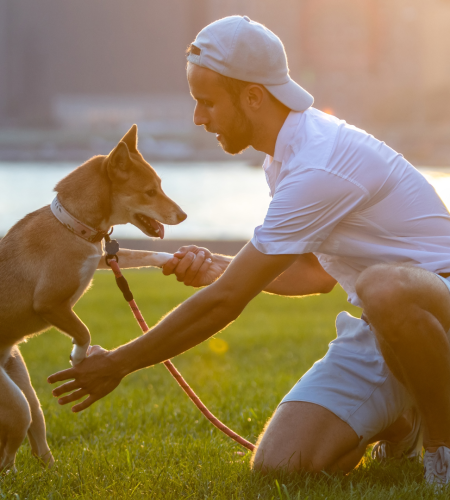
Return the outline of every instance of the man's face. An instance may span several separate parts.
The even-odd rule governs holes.
[[[189,63],[187,71],[187,76],[191,94],[196,102],[194,114],[194,124],[203,125],[206,131],[214,133],[223,150],[231,154],[236,154],[241,152],[251,145],[253,126],[240,105],[234,103],[230,95],[221,82],[220,75],[211,70]]]

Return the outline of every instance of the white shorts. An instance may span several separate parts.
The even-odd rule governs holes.
[[[414,405],[412,398],[404,386],[396,379],[387,366],[382,355],[377,341],[369,326],[364,320],[356,318],[345,312],[341,312],[336,319],[337,338],[329,344],[329,349],[324,358],[316,362],[283,399],[280,404],[292,401],[310,402],[321,406],[329,410],[345,422],[349,424],[359,437],[361,444],[368,443],[371,438],[385,429],[398,419],[402,413]],[[438,276],[446,285],[450,292],[450,281]]]

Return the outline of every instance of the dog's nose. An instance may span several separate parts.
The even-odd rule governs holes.
[[[179,223],[183,222],[187,217],[187,214],[185,212],[181,211],[177,214],[177,219]]]

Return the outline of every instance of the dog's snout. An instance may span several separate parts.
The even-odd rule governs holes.
[[[185,212],[181,211],[177,214],[177,219],[178,223],[180,223],[184,221],[187,217],[187,214]]]

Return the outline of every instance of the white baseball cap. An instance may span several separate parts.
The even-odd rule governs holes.
[[[212,70],[222,75],[249,82],[262,84],[271,94],[289,108],[295,111],[304,111],[312,105],[314,100],[310,94],[290,78],[286,54],[281,40],[271,31],[261,24],[251,20],[246,16],[229,16],[211,23],[200,31],[192,45],[187,57],[188,61],[195,64]]]

